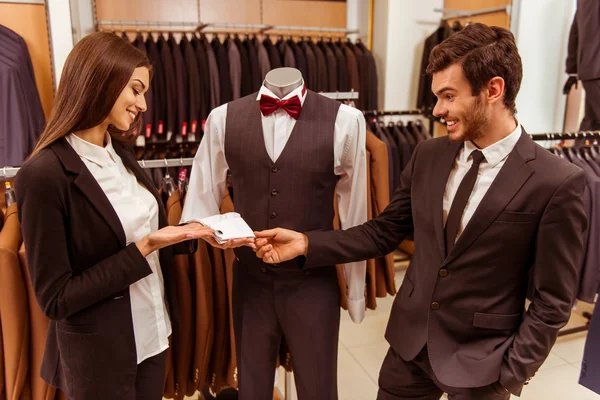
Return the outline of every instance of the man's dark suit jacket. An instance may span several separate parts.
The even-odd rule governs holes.
[[[152,273],[151,268],[134,243],[128,244],[122,225],[113,207],[98,183],[76,153],[64,138],[59,140],[25,163],[16,178],[18,210],[32,283],[37,300],[46,316],[50,319],[41,375],[44,380],[65,392],[69,398],[100,400],[123,397],[135,382],[137,366],[136,348],[133,328],[129,286]],[[191,242],[176,246],[164,248],[159,253],[170,317],[174,325],[178,322],[177,304],[174,283],[173,252],[189,253],[194,250]],[[151,180],[136,162],[133,154],[114,141],[114,149],[122,159],[124,164],[155,197],[159,206],[159,228],[166,227],[167,220],[163,204]]]
[[[587,224],[582,199],[585,182],[583,171],[541,148],[524,132],[450,253],[445,255],[443,216],[443,197],[448,177],[463,143],[452,143],[445,137],[423,141],[417,147],[390,204],[380,216],[360,226],[344,231],[307,233],[309,244],[305,268],[316,267],[365,259],[388,254],[408,235],[414,232],[415,253],[393,306],[386,334],[387,342],[405,360],[411,360],[427,345],[432,368],[439,381],[451,387],[480,387],[498,381],[514,394],[519,394],[524,383],[532,377],[548,355],[560,329],[568,321],[578,282],[578,270],[583,248],[582,236]],[[529,273],[535,289],[529,309],[524,310]]]
[[[566,72],[570,74],[577,74],[580,80],[591,80],[600,79],[600,38],[598,33],[600,29],[600,2],[596,0],[577,0],[577,10],[571,27],[568,44],[568,54],[566,62]]]

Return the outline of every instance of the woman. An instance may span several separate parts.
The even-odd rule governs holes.
[[[51,319],[41,372],[42,378],[74,400],[107,399],[162,399],[165,371],[165,356],[172,323],[178,319],[173,274],[173,253],[191,251],[192,239],[209,238],[213,231],[198,224],[167,228],[167,219],[158,194],[151,181],[137,163],[132,152],[121,142],[132,138],[139,127],[146,106],[144,95],[150,84],[152,67],[144,54],[117,36],[109,33],[95,33],[86,37],[76,45],[66,60],[51,116],[31,157],[21,169],[16,179],[18,208],[33,287],[38,301],[45,314]]]

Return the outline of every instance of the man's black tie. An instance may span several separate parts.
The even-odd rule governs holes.
[[[473,161],[471,168],[464,177],[460,184],[450,208],[446,223],[445,231],[446,247],[446,254],[449,254],[454,246],[464,211],[476,181],[480,164],[485,158],[482,152],[478,150],[474,150],[471,154]]]

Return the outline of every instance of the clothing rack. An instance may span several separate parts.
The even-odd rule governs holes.
[[[439,12],[445,14],[451,14],[449,15],[444,15],[441,20],[446,20],[458,18],[470,17],[489,14],[499,12],[505,11],[510,17],[511,13],[511,8],[510,4],[505,6],[493,7],[476,10],[462,10],[439,8],[434,9],[434,12]]]
[[[44,5],[46,1],[42,0],[0,0],[0,3],[4,3],[23,4],[35,4]]]
[[[600,139],[600,131],[585,131],[581,132],[571,132],[549,133],[538,133],[528,135],[535,141],[569,140],[582,139]],[[584,325],[572,328],[560,330],[558,334],[558,337],[587,331],[593,314],[584,311],[581,315],[587,320]]]
[[[587,139],[600,139],[600,131],[583,131],[581,132],[570,132],[550,133],[546,133],[528,134],[532,139],[536,141],[561,140]]]
[[[374,118],[385,116],[420,116],[427,117],[422,110],[414,109],[412,110],[400,110],[388,111],[374,110],[364,111],[364,116],[367,118],[371,117]],[[433,136],[434,128],[434,120],[429,118],[429,131]]]
[[[359,98],[359,92],[351,91],[349,92],[319,92],[320,95],[336,100],[354,100]]]
[[[165,168],[172,167],[191,166],[193,163],[193,158],[181,158],[177,159],[171,159],[149,160],[142,160],[138,161],[138,162],[142,168],[150,169],[153,168]],[[4,167],[0,169],[0,178],[6,179],[15,177],[18,172],[20,168],[16,167]]]
[[[119,20],[100,20],[96,22],[98,30],[102,26],[116,27],[114,26],[129,27],[135,26],[137,31],[142,27],[148,27],[160,28],[157,30],[165,30],[182,31],[182,29],[175,29],[179,27],[188,27],[187,31],[203,31],[207,28],[215,28],[206,33],[226,33],[232,30],[252,30],[258,33],[268,33],[268,31],[293,31],[342,34],[346,35],[360,33],[357,29],[334,28],[326,27],[304,26],[273,25],[259,24],[239,24],[217,23],[208,23],[184,21],[149,21],[137,20],[133,21]]]

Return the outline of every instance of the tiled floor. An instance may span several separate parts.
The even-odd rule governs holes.
[[[374,311],[369,310],[363,322],[357,325],[350,320],[347,312],[343,312],[341,323],[338,368],[339,400],[375,400],[377,392],[377,380],[381,364],[389,346],[383,337],[392,304],[394,298],[388,297],[383,299],[378,299],[378,308]],[[600,400],[600,396],[578,384],[578,380],[586,333],[584,332],[559,338],[547,360],[530,383],[525,387],[521,396],[521,400]],[[285,393],[285,373],[280,368],[278,386],[281,393]],[[568,326],[581,325],[585,320],[579,315],[574,313]],[[405,270],[399,269],[396,276],[397,288],[401,284]],[[290,400],[298,400],[292,387],[294,394]]]

